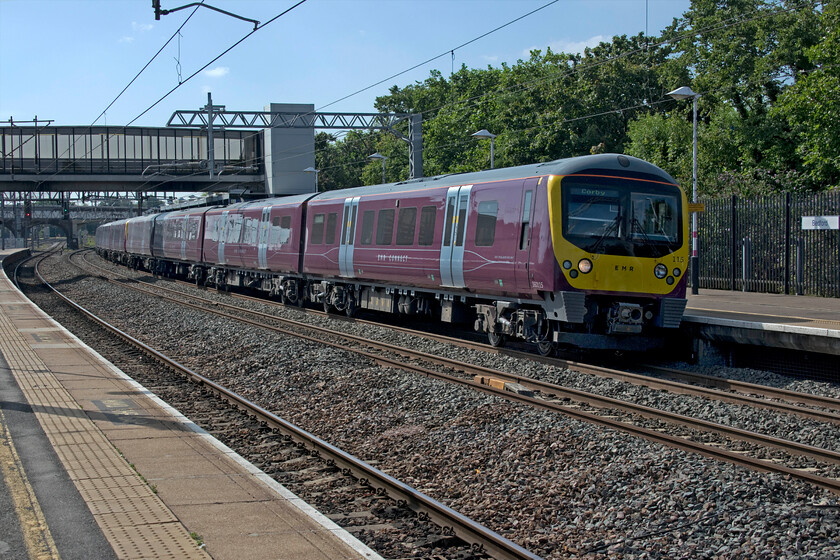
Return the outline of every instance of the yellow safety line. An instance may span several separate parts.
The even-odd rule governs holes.
[[[727,313],[741,315],[747,315],[767,317],[782,319],[786,319],[799,320],[811,322],[826,323],[836,324],[840,325],[840,321],[804,317],[788,316],[782,316],[765,313],[748,312],[718,309],[712,309],[688,306],[685,311],[693,310],[700,311]]]
[[[20,524],[21,529],[30,560],[36,560],[61,559],[58,552],[37,499],[24,471],[22,464],[15,448],[3,414],[0,409],[0,427],[2,427],[2,436],[0,436],[0,469],[9,489]]]

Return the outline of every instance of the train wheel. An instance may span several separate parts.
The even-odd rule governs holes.
[[[332,309],[332,307],[328,300],[327,296],[325,294],[322,300],[323,308],[324,312],[327,313],[331,313]]]
[[[496,347],[501,347],[505,345],[506,339],[505,335],[497,333],[489,332],[488,335],[488,340],[491,346]]]
[[[554,353],[556,348],[554,343],[550,341],[541,341],[537,343],[537,347],[538,353],[542,356],[552,356]]]

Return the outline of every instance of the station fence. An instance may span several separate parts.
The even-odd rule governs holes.
[[[840,216],[840,190],[820,193],[802,194],[789,193],[755,199],[736,197],[704,200],[705,210],[699,217],[700,288],[831,297],[840,297],[840,230],[810,230],[802,228],[802,217],[807,216]]]

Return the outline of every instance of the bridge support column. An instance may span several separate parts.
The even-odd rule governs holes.
[[[306,168],[315,166],[315,139],[314,126],[304,128],[280,127],[264,129],[266,193],[272,195],[304,194],[316,191],[314,174],[303,172]],[[264,109],[273,113],[314,113],[314,104],[290,104],[272,103]]]

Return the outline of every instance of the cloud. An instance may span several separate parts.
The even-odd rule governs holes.
[[[134,42],[135,38],[130,36],[124,36],[120,38],[118,42],[121,43],[130,43]]]
[[[145,32],[152,30],[154,26],[151,24],[143,24],[135,22],[132,22],[132,29],[136,31]]]
[[[229,67],[220,66],[206,71],[205,70],[204,75],[211,78],[220,78],[226,76],[230,71]]]
[[[552,42],[548,45],[554,53],[559,53],[578,54],[583,53],[587,47],[591,48],[596,46],[607,39],[604,35],[597,35],[582,41],[571,41],[567,39],[563,39]],[[523,53],[526,58],[530,56],[531,50],[539,49],[544,52],[544,48],[538,47],[533,47],[528,49]]]
[[[498,56],[494,55],[482,55],[482,57],[486,62],[490,63],[497,62],[499,58]]]

